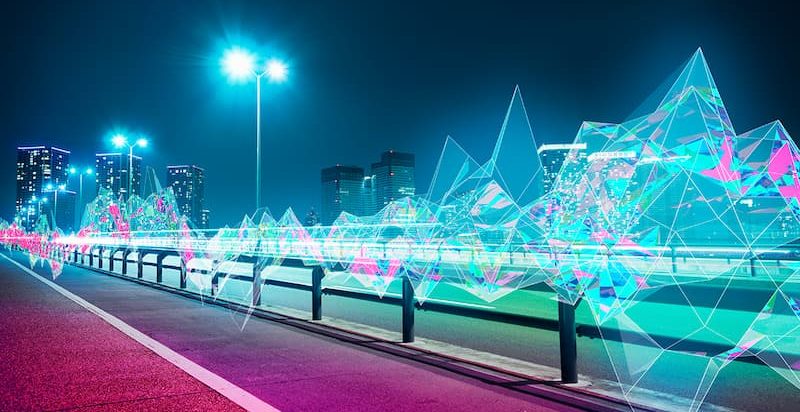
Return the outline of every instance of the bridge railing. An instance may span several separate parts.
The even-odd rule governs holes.
[[[602,337],[606,332],[595,333],[604,328],[593,325],[575,325],[575,306],[559,301],[557,321],[516,314],[498,312],[480,308],[449,305],[427,301],[423,307],[415,299],[413,286],[408,276],[401,276],[402,284],[400,296],[378,296],[368,293],[323,286],[323,280],[327,271],[320,265],[305,266],[299,255],[290,255],[281,261],[283,265],[311,268],[311,283],[264,277],[264,256],[257,254],[242,254],[236,259],[239,264],[250,265],[249,271],[243,272],[227,266],[222,262],[201,258],[186,261],[171,240],[161,245],[146,247],[126,247],[123,241],[118,244],[96,244],[89,246],[85,253],[81,253],[82,248],[66,243],[53,248],[54,258],[59,256],[66,261],[113,273],[118,269],[122,275],[153,283],[144,279],[145,267],[155,268],[155,284],[220,299],[219,290],[220,279],[225,278],[248,282],[252,291],[249,306],[256,308],[262,303],[262,287],[267,285],[307,291],[311,293],[311,311],[313,321],[322,319],[323,295],[327,294],[399,305],[402,310],[402,342],[414,342],[415,310],[420,309],[442,312],[494,321],[526,325],[559,332],[562,382],[577,382],[577,332],[579,328],[585,335]],[[749,259],[741,259],[736,250],[727,256],[718,251],[703,258],[710,261],[700,263],[743,266],[746,272],[738,275],[755,276],[756,270],[763,270],[765,262],[754,256]],[[659,262],[666,272],[676,273],[679,267],[685,268],[687,258],[697,259],[696,250],[681,250],[673,248]],[[189,274],[208,276],[208,290],[190,291],[188,287]],[[780,265],[782,261],[796,261],[795,257],[788,253],[779,253],[768,261]],[[164,278],[164,269],[177,272],[179,276],[173,286],[165,285]],[[645,257],[638,258],[645,264],[654,264]],[[131,264],[135,264],[134,276],[129,273]],[[456,257],[461,251],[450,250]],[[354,247],[362,247],[358,242],[352,242]],[[514,254],[509,254],[508,259],[515,259]],[[636,257],[624,256],[621,258],[632,259]],[[627,262],[628,266],[633,267],[632,262]],[[65,256],[67,250],[73,251]]]
[[[62,246],[54,248],[52,257],[59,257],[65,262],[122,277],[199,295],[204,295],[219,299],[220,278],[227,278],[251,283],[251,300],[247,303],[250,309],[258,310],[263,298],[261,291],[263,286],[273,286],[308,291],[311,295],[311,320],[321,320],[323,315],[323,295],[332,295],[397,305],[401,306],[401,323],[402,341],[406,343],[415,342],[415,311],[420,309],[501,322],[525,325],[560,332],[562,383],[577,383],[577,330],[575,320],[575,306],[559,302],[558,321],[538,318],[516,314],[494,312],[486,309],[465,307],[430,302],[420,305],[416,299],[412,283],[407,276],[402,276],[401,296],[378,296],[364,292],[326,287],[322,284],[327,272],[321,265],[305,266],[301,260],[291,258],[281,261],[284,266],[303,267],[311,270],[311,284],[261,276],[265,267],[259,264],[258,256],[240,255],[236,263],[251,266],[251,273],[245,274],[235,268],[228,268],[220,263],[200,258],[205,264],[193,264],[194,261],[184,262],[179,252],[165,248],[130,248],[113,245],[86,247],[84,251],[80,248]],[[209,277],[207,290],[200,286],[197,291],[189,291],[189,278],[192,273]],[[177,282],[165,282],[164,270],[178,272]],[[145,268],[155,268],[155,278],[145,279]]]

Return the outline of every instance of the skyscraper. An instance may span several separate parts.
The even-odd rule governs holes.
[[[390,150],[382,153],[380,161],[371,165],[371,172],[373,179],[372,186],[375,192],[375,201],[374,210],[369,213],[374,213],[393,201],[408,196],[413,196],[415,193],[415,181],[414,177],[415,161],[415,156],[410,153],[403,153]]]
[[[16,194],[15,213],[22,219],[21,224],[28,229],[32,228],[38,219],[40,209],[39,205],[33,205],[33,201],[42,201],[46,186],[57,187],[67,182],[69,166],[70,151],[54,147],[35,146],[18,147],[17,152]]]
[[[362,215],[364,210],[364,198],[363,194],[364,180],[364,169],[359,167],[338,165],[321,170],[322,196],[321,221],[323,225],[329,225],[344,211],[356,215]]]
[[[204,169],[194,165],[167,166],[167,185],[172,187],[180,213],[188,217],[195,224],[197,228],[203,229],[207,229],[207,214],[204,220]]]
[[[563,167],[565,164],[570,165],[577,163],[578,164],[586,162],[587,152],[585,143],[578,143],[574,144],[543,144],[537,150],[541,160],[543,171],[543,186],[545,194],[549,193],[555,185],[558,179],[560,174],[565,182],[575,181],[577,184],[578,174],[581,168],[575,167]]]
[[[121,196],[126,200],[128,196],[129,174],[129,163],[132,163],[132,179],[130,183],[132,194],[141,195],[141,166],[142,158],[134,155],[130,160],[128,154],[116,153],[100,153],[96,155],[95,175],[96,177],[96,189],[98,193],[103,188],[110,190],[117,197]]]

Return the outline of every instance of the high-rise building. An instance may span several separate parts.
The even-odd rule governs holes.
[[[543,144],[538,149],[538,153],[540,157],[543,170],[543,188],[545,194],[549,193],[555,185],[560,175],[565,182],[576,181],[579,176],[577,175],[580,171],[578,167],[562,167],[566,164],[571,165],[574,163],[585,163],[587,155],[585,143],[578,143],[574,144]]]
[[[415,194],[415,181],[414,177],[415,161],[415,154],[398,152],[390,150],[382,153],[380,161],[372,164],[371,171],[373,178],[372,186],[375,193],[375,209],[372,213],[376,212],[391,202],[398,199]]]
[[[38,146],[31,146],[27,147],[18,147],[17,152],[16,194],[15,211],[23,226],[28,229],[32,228],[38,220],[41,205],[32,204],[37,201],[41,202],[44,198],[43,194],[47,185],[57,188],[61,185],[66,184],[68,176],[70,152],[66,150],[54,147]]]
[[[338,165],[321,170],[322,196],[321,220],[323,225],[331,225],[335,220],[343,211],[356,215],[362,215],[364,210],[364,198],[363,194],[364,180],[364,169],[359,167]]]
[[[141,168],[142,158],[134,155],[130,159],[128,154],[116,153],[98,153],[96,157],[95,173],[96,179],[96,189],[98,194],[102,187],[109,190],[117,197],[128,198],[129,175],[129,166],[132,166],[132,171],[130,184],[132,194],[141,195]]]
[[[167,166],[167,182],[168,186],[172,187],[180,213],[188,217],[198,228],[207,229],[207,216],[204,222],[203,214],[204,208],[204,169],[194,165]]]

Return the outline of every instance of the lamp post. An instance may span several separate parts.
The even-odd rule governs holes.
[[[222,66],[229,79],[235,82],[247,81],[255,77],[256,83],[256,209],[261,208],[261,78],[265,76],[272,82],[277,83],[285,81],[288,75],[288,66],[282,61],[275,59],[271,59],[266,62],[262,69],[256,69],[256,56],[245,49],[234,47],[225,52],[222,59]]]
[[[133,173],[132,166],[133,148],[136,146],[143,148],[147,147],[148,142],[145,138],[140,138],[132,144],[128,143],[127,137],[121,134],[118,134],[112,137],[112,142],[116,148],[122,148],[127,146],[129,150],[129,161],[127,173],[128,175],[128,181],[127,194],[129,200],[132,193],[132,179]]]
[[[87,168],[84,170],[79,172],[74,166],[69,169],[70,176],[71,175],[79,174],[79,189],[78,204],[76,208],[76,222],[75,226],[76,228],[80,226],[80,220],[82,216],[83,202],[83,179],[84,175],[93,175],[94,171],[92,168]]]

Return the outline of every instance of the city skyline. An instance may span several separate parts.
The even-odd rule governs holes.
[[[222,14],[214,2],[203,2],[192,8],[168,2],[139,6],[100,4],[79,14],[65,3],[11,8],[3,16],[18,16],[3,26],[4,38],[28,39],[9,46],[3,86],[7,93],[8,110],[0,111],[0,159],[11,164],[15,147],[38,143],[72,148],[76,163],[92,164],[94,153],[111,150],[108,133],[117,130],[145,131],[154,144],[145,155],[155,171],[172,164],[199,164],[215,171],[209,175],[207,199],[217,222],[232,222],[252,211],[253,183],[254,87],[229,85],[219,69],[219,57],[226,46],[238,43],[289,59],[292,72],[287,84],[264,87],[264,202],[272,211],[291,206],[303,212],[312,205],[319,211],[319,169],[328,165],[358,163],[387,148],[416,153],[419,184],[430,181],[441,146],[449,134],[478,157],[488,156],[509,97],[517,83],[524,93],[535,136],[540,142],[567,143],[573,140],[581,122],[587,119],[622,120],[700,45],[706,50],[738,129],[746,130],[766,119],[780,118],[789,128],[797,128],[800,111],[791,101],[800,90],[791,69],[796,58],[786,41],[795,29],[777,7],[724,7],[675,2],[668,7],[649,5],[516,5],[489,10],[471,4],[454,9],[441,5],[427,5],[424,14],[397,4],[382,12],[370,3],[345,8],[319,4],[317,14],[301,14],[291,5],[269,7],[249,2],[230,2]],[[0,216],[13,215],[13,179],[8,174],[0,182]],[[655,9],[664,19],[654,27],[634,17]],[[153,17],[158,21],[127,33],[116,29],[127,22],[145,21]],[[759,47],[734,47],[738,39],[760,37]],[[738,17],[753,25],[725,25],[717,22]],[[446,17],[455,26],[447,30],[431,22]],[[615,28],[601,42],[591,33],[605,32],[610,23]],[[229,183],[229,175],[241,171],[247,178]],[[94,69],[86,72],[81,62],[91,58]],[[15,80],[28,76],[39,79],[35,84]],[[411,37],[436,39],[421,45]],[[58,62],[58,74],[47,69]],[[594,18],[606,14],[611,22]],[[673,35],[693,31],[692,37]]]
[[[41,216],[45,217],[50,228],[57,227],[69,234],[81,226],[85,205],[99,197],[102,191],[108,191],[113,199],[127,199],[129,188],[132,194],[143,198],[155,191],[163,184],[173,189],[180,213],[190,219],[197,228],[209,229],[210,210],[205,207],[205,196],[204,169],[194,165],[168,165],[162,181],[151,168],[145,168],[147,179],[143,179],[143,157],[119,152],[96,153],[94,167],[82,167],[71,162],[71,151],[56,146],[35,146],[21,146],[16,149],[15,178],[16,182],[14,214],[8,217],[8,221],[15,220],[28,231],[38,226]],[[129,180],[129,166],[133,171]]]

